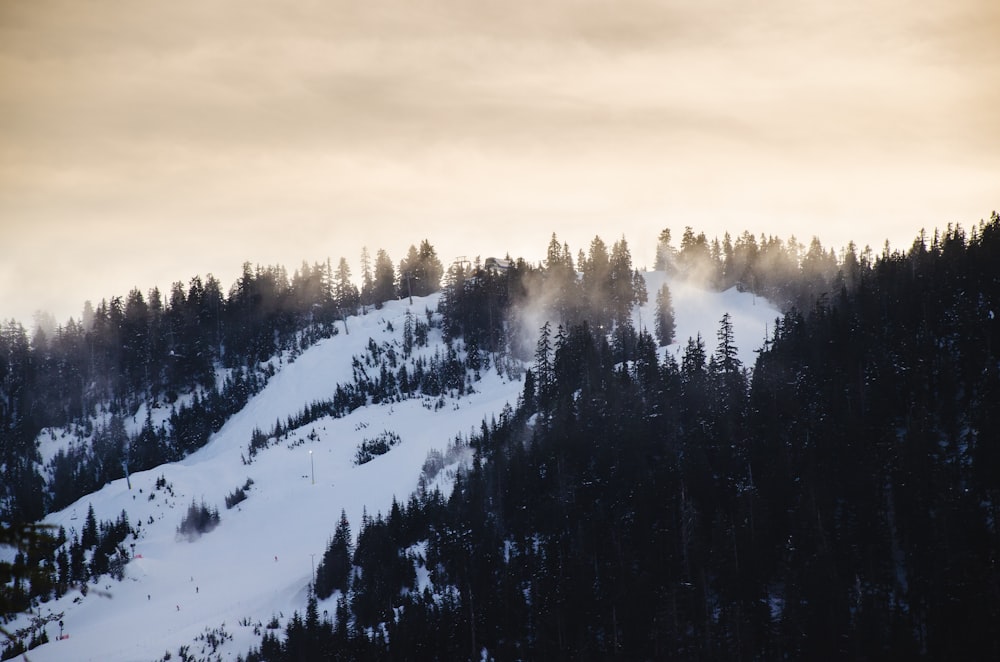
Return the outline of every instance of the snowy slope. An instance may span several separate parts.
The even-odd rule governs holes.
[[[278,615],[282,625],[294,610],[304,610],[314,559],[317,564],[344,508],[356,536],[363,512],[387,511],[394,496],[404,501],[416,488],[421,467],[430,449],[444,450],[457,434],[466,436],[484,420],[517,400],[522,384],[485,370],[475,392],[438,410],[420,398],[390,405],[364,407],[341,419],[323,418],[292,432],[285,441],[260,452],[249,466],[243,460],[254,427],[267,431],[310,402],[330,397],[336,384],[352,381],[351,356],[361,354],[370,337],[378,342],[400,340],[408,302],[398,300],[371,314],[347,320],[350,332],[321,342],[282,366],[272,380],[200,450],[180,462],[132,475],[132,491],[121,479],[46,519],[50,523],[80,532],[90,503],[99,521],[116,518],[124,508],[133,526],[141,521],[141,535],[135,546],[123,583],[105,578],[97,588],[107,589],[111,598],[92,593],[81,599],[78,590],[41,606],[41,614],[63,612],[65,639],[57,642],[58,625],[47,626],[51,642],[31,651],[31,660],[154,660],[187,644],[194,656],[202,655],[198,635],[220,626],[234,638],[220,649],[221,659],[232,659],[260,641],[253,627]],[[714,293],[672,280],[678,342],[667,351],[677,351],[700,330],[710,352],[715,346],[715,333],[724,311],[731,312],[742,359],[749,366],[777,312],[761,300],[736,292]],[[219,527],[192,542],[177,539],[176,529],[193,498],[218,508],[222,518]],[[403,441],[385,454],[359,467],[352,466],[357,444],[386,430],[396,432]],[[651,302],[636,314],[636,323],[652,327],[656,291],[665,275],[646,273]],[[226,511],[223,498],[249,479],[254,480],[246,501]],[[437,305],[439,295],[413,301],[412,311],[418,315]],[[440,347],[440,335],[432,330],[428,354]],[[160,475],[169,483],[172,493],[154,486]],[[7,627],[13,630],[28,624],[23,617]],[[334,612],[333,598],[318,609]]]
[[[692,282],[669,277],[663,272],[646,272],[645,276],[649,300],[634,317],[637,329],[641,328],[640,323],[653,333],[655,326],[656,294],[665,281],[670,289],[676,320],[675,342],[667,348],[680,363],[680,357],[687,344],[687,340],[701,334],[708,356],[717,348],[717,334],[723,314],[727,312],[731,315],[734,336],[740,359],[746,367],[753,367],[756,360],[757,350],[763,345],[768,333],[773,333],[775,319],[780,317],[782,313],[766,300],[747,293],[741,293],[734,287],[722,292],[709,291]]]

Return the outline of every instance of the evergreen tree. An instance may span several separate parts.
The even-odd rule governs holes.
[[[646,281],[642,274],[638,269],[635,269],[632,276],[633,299],[638,306],[644,306],[648,301],[648,292],[646,286]]]
[[[424,276],[419,255],[415,246],[411,245],[405,258],[400,262],[398,271],[399,277],[399,298],[408,297],[411,304],[413,294],[420,296],[422,281]]]
[[[541,328],[539,338],[536,345],[535,358],[535,378],[537,395],[540,408],[544,408],[548,403],[553,391],[555,377],[552,359],[553,355],[553,349],[551,339],[551,325],[547,320]]]
[[[443,266],[437,255],[435,250],[428,240],[425,239],[420,242],[419,253],[420,263],[423,274],[422,284],[419,288],[421,295],[426,296],[439,290],[444,272]]]
[[[742,368],[742,364],[738,356],[737,347],[735,343],[731,314],[727,311],[723,316],[720,322],[720,327],[717,334],[718,344],[715,356],[717,364],[722,372],[728,375],[740,372]]]
[[[315,594],[321,599],[327,599],[336,589],[346,595],[352,565],[351,561],[353,553],[352,537],[345,511],[343,509],[333,537],[330,541],[319,566],[316,575]]]
[[[379,249],[376,254],[372,295],[372,301],[376,308],[381,308],[384,302],[396,298],[395,271],[393,264],[387,253],[383,250]]]
[[[708,241],[703,232],[696,235],[691,227],[686,226],[682,236],[680,250],[677,257],[678,266],[684,275],[695,278],[704,279],[712,274],[712,260]],[[706,279],[711,282],[710,278]]]
[[[666,346],[674,342],[675,326],[676,328],[670,288],[665,282],[658,290],[656,302],[656,309],[655,332],[659,346]]]
[[[333,299],[338,312],[338,316],[343,320],[346,333],[347,329],[346,317],[357,314],[360,298],[358,290],[351,280],[351,273],[346,259],[341,256],[333,281]]]
[[[586,264],[579,266],[582,273],[581,280],[581,285],[587,316],[593,325],[598,328],[606,328],[609,332],[613,316],[611,284],[612,278],[612,269],[611,260],[606,245],[599,236],[595,236],[591,243]]]
[[[552,311],[560,321],[567,321],[574,318],[579,307],[580,291],[577,285],[577,279],[572,259],[567,245],[561,244],[553,232],[547,251],[546,266],[544,276],[544,286],[548,295],[552,297]]]
[[[626,240],[623,238],[614,243],[610,257],[607,288],[609,293],[609,301],[608,306],[612,319],[616,325],[624,324],[626,320],[631,321],[631,310],[638,296],[633,271],[631,256]],[[645,294],[644,284],[641,291]]]
[[[399,264],[399,296],[425,296],[439,290],[444,271],[443,267],[432,245],[426,239],[421,242],[419,249],[411,245],[406,257]]]
[[[403,343],[402,347],[404,357],[409,357],[412,352],[414,341],[414,319],[411,311],[408,309],[404,317],[403,334]]]
[[[669,228],[664,228],[658,236],[654,266],[654,270],[659,271],[665,271],[669,273],[674,270],[674,261],[675,259],[674,250],[671,246],[671,232]]]
[[[374,281],[371,257],[367,247],[363,247],[361,255],[362,285],[360,292],[360,302],[363,308],[374,304]]]
[[[98,540],[98,531],[96,518],[92,504],[89,504],[84,526],[81,536],[80,542],[82,549],[87,550],[94,548],[97,544]]]

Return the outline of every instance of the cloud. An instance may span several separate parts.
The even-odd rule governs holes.
[[[393,2],[218,0],[206,3],[39,0],[0,5],[0,260],[28,272],[14,246],[43,250],[56,233],[78,249],[59,254],[69,272],[85,273],[80,248],[118,243],[123,255],[138,255],[150,244],[169,252],[180,278],[246,259],[293,263],[382,246],[396,256],[424,235],[441,244],[439,252],[542,251],[552,230],[580,247],[594,235],[629,231],[638,264],[661,226],[697,225],[711,235],[729,229],[820,235],[837,246],[850,234],[862,244],[900,235],[906,242],[918,226],[986,216],[1000,193],[1000,128],[994,120],[1000,64],[995,3],[966,1],[911,4],[896,0],[862,3],[780,2],[761,5],[713,0],[706,2],[559,0],[544,3],[425,0]],[[190,250],[188,237],[226,248]],[[30,293],[0,290],[3,306]],[[125,279],[137,265],[123,260],[117,270]],[[50,280],[29,296],[60,287]]]

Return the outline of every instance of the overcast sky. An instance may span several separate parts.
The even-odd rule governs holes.
[[[610,242],[625,235],[637,266],[651,265],[658,230],[689,225],[712,236],[749,230],[841,247],[850,239],[879,248],[885,239],[906,248],[921,227],[974,224],[1000,205],[1000,4],[994,0],[735,1],[445,0],[280,2],[264,0],[0,0],[0,320],[14,317],[29,326],[34,309],[49,309],[60,322],[78,316],[84,302],[214,272],[228,289],[244,261],[287,266],[346,256],[357,275],[361,247],[385,248],[397,262],[410,244],[428,238],[446,264],[459,255],[542,257],[552,231],[578,251],[597,233]]]

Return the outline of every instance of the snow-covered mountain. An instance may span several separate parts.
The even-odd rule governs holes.
[[[30,652],[33,660],[154,660],[187,645],[195,658],[208,654],[207,639],[222,640],[212,658],[232,659],[258,643],[264,627],[275,619],[283,626],[295,610],[304,610],[311,577],[344,509],[356,535],[364,513],[387,512],[394,498],[405,501],[417,487],[427,455],[434,449],[445,454],[449,444],[517,400],[523,383],[493,368],[483,371],[473,393],[447,400],[444,408],[427,398],[362,407],[341,418],[322,418],[289,432],[248,462],[248,445],[255,429],[267,431],[313,402],[330,398],[337,385],[353,381],[353,358],[364,354],[370,342],[401,345],[406,310],[418,315],[437,309],[439,295],[389,302],[382,309],[345,321],[348,331],[311,346],[292,361],[276,357],[272,361],[277,372],[257,395],[199,450],[180,461],[142,472],[112,483],[47,518],[46,522],[80,532],[91,504],[98,521],[113,520],[124,510],[141,535],[126,539],[133,556],[120,583],[105,577],[84,597],[77,590],[40,606],[40,615],[62,613],[61,640],[55,623],[48,625],[49,642]],[[765,301],[736,291],[712,292],[689,283],[670,280],[679,341],[665,350],[679,354],[689,337],[701,334],[710,353],[722,315],[730,312],[741,360],[749,367],[779,312]],[[192,500],[220,510],[220,526],[194,540],[179,537],[176,531]],[[390,451],[360,466],[354,465],[358,445],[387,431],[401,439]],[[662,272],[645,273],[650,302],[633,313],[637,328],[653,326],[656,290],[668,279]],[[434,477],[445,492],[456,467],[468,455],[450,453],[451,466]],[[414,351],[430,356],[445,349],[439,330],[432,328],[427,346]],[[246,500],[226,510],[225,497],[248,482],[252,480]],[[319,605],[319,611],[334,614],[333,598]],[[28,624],[27,615],[8,625],[13,631]]]

